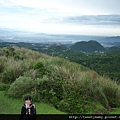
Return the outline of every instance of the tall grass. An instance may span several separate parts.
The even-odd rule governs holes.
[[[17,60],[13,54],[11,54],[6,56],[6,51],[9,51],[9,49],[7,50],[8,49],[1,50],[0,63],[0,81],[4,82],[5,83],[11,83],[15,81],[15,79],[19,77],[19,76],[23,76],[24,73],[29,70],[33,68],[33,66],[36,62],[37,61],[43,61],[49,57],[46,55],[44,55],[34,51],[28,49],[16,47],[15,46],[11,48],[14,48],[14,54],[19,57],[18,58]],[[19,58],[23,58],[24,59],[19,59]]]

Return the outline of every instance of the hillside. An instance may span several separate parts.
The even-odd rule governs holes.
[[[101,51],[105,51],[105,48],[99,43],[96,41],[92,40],[87,42],[85,41],[75,43],[72,47],[71,45],[71,48],[78,51],[89,52],[87,53],[98,51],[98,52]]]
[[[83,66],[76,63],[70,62],[64,59],[56,57],[51,57],[47,55],[27,49],[18,47],[8,47],[10,48],[6,48],[0,49],[0,90],[5,91],[5,96],[9,97],[15,100],[16,99],[20,99],[27,95],[31,95],[32,96],[34,101],[38,103],[47,103],[52,105],[57,109],[60,111],[67,113],[109,113],[112,109],[113,108],[118,108],[120,105],[120,86],[115,82],[108,78],[103,77],[99,75],[95,72]]]

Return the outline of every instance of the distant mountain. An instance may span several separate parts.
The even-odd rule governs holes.
[[[101,51],[105,51],[105,49],[99,42],[92,40],[88,41],[89,42],[83,41],[75,43],[72,47],[71,45],[71,49],[78,51],[89,52]]]
[[[114,36],[110,37],[106,37],[110,39],[116,39],[114,40],[119,39],[120,41],[120,36]]]
[[[101,42],[112,43],[116,42],[120,42],[120,36],[112,36],[110,37],[105,37],[98,39],[100,43]]]
[[[111,46],[108,50],[108,52],[120,52],[120,47],[114,46],[112,48]]]

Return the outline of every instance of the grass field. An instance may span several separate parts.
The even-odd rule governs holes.
[[[14,99],[8,98],[4,95],[5,93],[4,91],[0,91],[0,114],[20,114],[22,105],[24,104],[24,101],[21,99]],[[66,114],[62,112],[61,112],[57,110],[53,107],[47,104],[43,103],[39,103],[35,102],[34,104],[36,105],[37,114]]]

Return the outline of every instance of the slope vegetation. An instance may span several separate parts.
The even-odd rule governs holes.
[[[99,75],[95,72],[83,66],[76,63],[73,63],[61,58],[55,57],[51,57],[28,49],[16,47],[9,47],[11,48],[6,48],[0,49],[0,74],[1,88],[2,90],[6,90],[6,96],[13,98],[22,98],[26,95],[31,95],[36,102],[44,102],[50,104],[51,104],[57,109],[64,112],[69,113],[107,113],[113,108],[118,108],[120,105],[120,86],[114,81],[108,78],[105,78]]]

